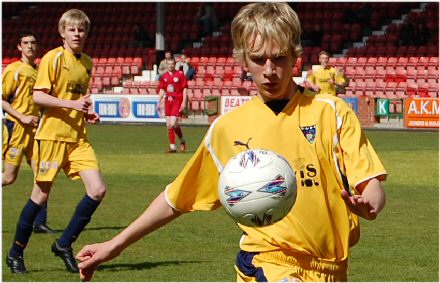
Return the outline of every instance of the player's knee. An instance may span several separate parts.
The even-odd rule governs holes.
[[[106,193],[106,188],[104,184],[102,184],[100,185],[95,187],[90,190],[89,191],[88,193],[91,198],[95,200],[99,201],[103,199]]]
[[[14,183],[16,179],[16,175],[12,174],[7,174],[3,173],[2,176],[2,186],[4,186],[9,185]]]

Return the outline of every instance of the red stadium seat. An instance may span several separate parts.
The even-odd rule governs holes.
[[[367,61],[366,66],[374,66],[372,67],[376,66],[376,65],[378,61],[377,57],[368,57]]]
[[[111,81],[110,76],[103,76],[102,79],[102,86],[105,87],[110,87],[111,85]]]
[[[419,57],[418,64],[418,66],[422,66],[427,67],[429,63],[430,58],[428,57],[427,57],[421,56],[423,57]]]
[[[429,97],[429,87],[428,83],[418,83],[418,87],[417,94],[421,97]]]
[[[407,78],[406,70],[402,69],[404,70],[396,70],[395,78],[396,82],[406,82]]]
[[[413,96],[417,95],[418,89],[418,87],[416,83],[408,83],[407,86],[406,91],[408,98],[409,96]]]
[[[413,57],[409,57],[407,64],[407,66],[416,66],[418,64],[419,58],[420,57],[411,56]]]
[[[110,82],[112,86],[117,86],[121,85],[121,83],[118,77],[116,76],[111,76],[111,80]]]
[[[408,57],[398,57],[397,61],[396,66],[406,66],[408,63]]]
[[[392,99],[397,98],[397,96],[394,91],[395,90],[387,90],[389,89],[385,90],[385,94],[386,98]]]
[[[354,67],[357,63],[357,58],[355,57],[351,57],[347,58],[345,66],[352,66]]]
[[[387,63],[386,64],[387,66],[391,66],[395,67],[397,65],[397,61],[398,59],[399,58],[395,57],[391,56],[393,57],[388,57]]]
[[[429,57],[428,66],[437,66],[438,68],[439,64],[439,57]],[[438,48],[437,51],[438,53]]]

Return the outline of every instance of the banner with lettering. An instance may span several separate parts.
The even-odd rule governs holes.
[[[439,98],[415,98],[411,97],[406,100],[404,114],[405,126],[411,128],[439,128]]]
[[[250,100],[254,97],[252,96],[221,96],[220,107],[220,114],[224,114],[228,112]]]
[[[94,94],[92,97],[94,111],[98,113],[102,122],[165,122],[164,116],[157,112],[158,95],[114,95]]]

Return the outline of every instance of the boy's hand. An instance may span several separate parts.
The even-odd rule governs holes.
[[[95,124],[100,123],[100,117],[98,113],[94,112],[90,112],[86,113],[85,117],[87,122],[91,124]]]
[[[72,108],[81,112],[88,113],[89,109],[89,108],[92,104],[91,95],[90,93],[88,94],[83,96],[76,100],[72,101]]]

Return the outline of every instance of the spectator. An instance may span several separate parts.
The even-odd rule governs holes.
[[[136,23],[133,29],[134,35],[133,47],[140,47],[144,48],[153,47],[153,41],[140,23]]]
[[[162,76],[168,71],[168,67],[167,60],[171,60],[172,59],[174,60],[172,53],[170,51],[166,51],[165,53],[165,57],[160,63],[158,69],[158,73],[156,77],[156,80],[159,81]]]
[[[201,25],[202,32],[201,30],[201,36],[204,37],[211,34],[212,32],[216,30],[218,26],[218,22],[215,10],[212,4],[213,3],[207,2],[209,3],[202,3],[199,7],[196,17],[196,22],[200,25]]]
[[[176,63],[176,70],[184,71],[183,72],[187,80],[193,80],[196,72],[195,68],[190,64],[190,59],[184,54],[182,54],[179,62]]]

